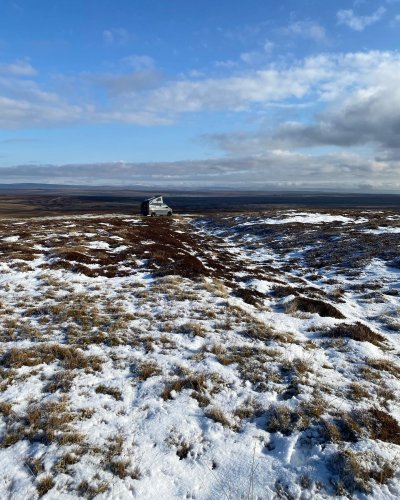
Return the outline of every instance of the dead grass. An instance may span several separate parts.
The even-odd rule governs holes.
[[[124,437],[120,432],[109,438],[109,443],[107,446],[107,450],[105,456],[106,461],[108,462],[119,455],[123,452],[124,438]]]
[[[122,456],[125,438],[119,433],[109,439],[109,443],[106,448],[102,462],[101,462],[105,470],[109,470],[116,476],[122,479],[129,477],[133,479],[138,479],[141,477],[142,473],[138,465],[132,467],[132,460]]]
[[[71,389],[73,381],[75,377],[75,374],[69,370],[62,370],[55,373],[44,389],[45,391],[53,393],[57,391],[67,393]]]
[[[376,408],[371,408],[367,410],[360,410],[353,412],[353,417],[360,427],[364,429],[370,439],[379,440],[395,444],[400,446],[400,426],[395,418],[394,418],[389,414]]]
[[[282,382],[282,379],[278,371],[273,367],[265,366],[263,358],[245,358],[241,360],[238,368],[240,375],[243,380],[251,382],[255,391],[260,392],[265,392],[271,389],[271,384],[278,384]]]
[[[228,272],[225,284],[215,276],[224,279],[224,263],[219,252],[205,254],[198,244],[194,247],[189,279],[181,280],[186,271],[182,269],[191,242],[189,236],[171,236],[171,227],[151,223],[150,236],[157,244],[148,246],[149,253],[143,256],[143,246],[140,239],[149,230],[127,236],[131,254],[145,259],[154,274],[171,273],[139,300],[135,293],[138,287],[127,288],[133,303],[138,304],[139,312],[135,317],[124,315],[123,306],[105,302],[106,293],[94,288],[89,293],[79,294],[74,292],[75,283],[67,291],[62,283],[47,286],[49,295],[44,305],[24,304],[24,293],[18,292],[18,303],[29,319],[16,318],[8,328],[16,340],[24,338],[42,342],[29,349],[17,349],[13,352],[5,345],[0,358],[0,387],[3,391],[7,383],[23,383],[23,377],[33,376],[31,370],[38,366],[35,377],[49,394],[42,394],[46,401],[53,400],[71,389],[79,370],[94,371],[92,359],[84,349],[92,343],[114,346],[125,343],[135,348],[164,354],[168,364],[175,353],[165,350],[192,343],[195,347],[184,352],[183,364],[195,358],[200,370],[218,361],[241,376],[244,391],[274,391],[279,401],[301,393],[298,399],[294,398],[286,405],[279,403],[267,412],[252,397],[242,402],[232,416],[217,406],[213,395],[219,390],[234,391],[236,387],[207,373],[188,372],[171,369],[162,391],[164,401],[178,397],[186,389],[205,411],[205,416],[234,430],[238,421],[264,415],[267,420],[267,427],[270,432],[281,432],[285,435],[308,429],[301,438],[320,440],[315,428],[325,419],[331,441],[340,444],[368,438],[397,444],[398,424],[389,413],[373,409],[341,414],[328,406],[321,396],[303,401],[320,374],[309,377],[310,387],[302,385],[311,369],[307,359],[296,359],[284,370],[284,338],[267,324],[252,318],[240,309],[231,307],[222,299],[234,294],[257,307],[265,295],[255,296],[250,288],[239,288]],[[103,455],[99,460],[106,474],[112,473],[116,476],[112,481],[140,476],[140,471],[135,471],[121,437],[98,452],[83,442],[84,436],[76,430],[75,420],[87,417],[78,410],[74,412],[67,407],[50,407],[43,404],[30,405],[26,412],[10,403],[1,404],[0,409],[6,429],[3,447],[25,439],[30,447],[67,446],[56,465],[50,469],[51,474],[63,472],[72,476],[80,456],[69,449],[80,449]],[[354,362],[350,351],[348,367],[352,374],[343,385],[345,395],[366,407],[368,397],[375,397],[383,405],[394,399],[397,393],[381,384],[386,375],[393,388],[399,373],[397,363],[389,360],[367,360],[364,367],[372,384],[354,382],[346,386],[362,363]],[[325,300],[326,296],[311,290],[305,292],[299,275],[294,287],[276,287],[274,296],[278,298],[293,294],[297,300],[293,311],[308,314],[315,312],[323,316],[336,317]],[[84,267],[88,262],[104,260],[104,266],[114,267],[113,261],[100,252],[92,252],[75,242],[73,251],[85,257],[70,254],[71,248],[60,253],[61,265],[76,272],[89,273]],[[156,307],[159,293],[163,293],[163,305],[170,300],[199,300],[188,315],[170,317],[168,312],[155,316]],[[150,380],[163,372],[151,355],[134,367],[137,380],[159,385],[161,378]],[[162,323],[164,332],[176,332],[179,317],[193,318],[183,328],[184,333],[195,336],[207,336],[207,349],[201,351],[198,358],[192,356],[193,352],[198,352],[200,341],[177,335],[152,336]],[[95,476],[83,481],[75,494],[90,498],[102,493],[109,494],[107,483]],[[181,438],[176,447],[176,455],[181,460],[195,458],[191,443]],[[115,369],[126,369],[133,358],[122,358],[117,349],[106,349]],[[372,479],[383,483],[392,472],[383,463],[379,470],[368,466]],[[101,385],[91,389],[119,400],[122,394],[114,388]],[[63,335],[68,346],[51,347],[47,335]],[[352,336],[347,333],[333,338],[331,346],[352,346],[346,340]],[[201,286],[215,296],[206,307],[201,307]],[[318,349],[324,340],[312,335],[314,341],[300,343],[306,349]],[[220,325],[222,329],[212,336],[204,327],[206,319],[219,319],[206,325]],[[338,485],[345,475],[343,470],[352,468],[352,461],[347,457],[338,475]],[[238,331],[248,338],[237,337],[239,348],[232,347],[231,339]],[[268,353],[265,344],[279,342],[277,351]],[[41,363],[54,363],[57,370],[42,368]],[[336,289],[329,298],[341,298],[342,290]],[[354,483],[343,490],[347,494],[359,487]],[[275,274],[275,283],[279,283],[279,269],[267,271]],[[206,275],[214,281],[204,283],[197,277]],[[113,401],[105,397],[103,406],[111,408]],[[129,322],[135,319],[145,327],[133,327]],[[308,478],[300,481],[304,488],[311,488]],[[283,487],[278,491],[287,498],[290,492]],[[44,474],[39,462],[34,475]],[[257,398],[265,404],[267,395],[258,394]],[[240,281],[245,284],[253,272],[249,269],[248,275]],[[182,310],[191,304],[173,304]],[[115,297],[126,299],[123,293],[116,292]],[[235,264],[230,262],[225,265],[232,270]],[[329,445],[328,450],[337,449],[337,445]],[[299,291],[311,297],[299,297]],[[221,374],[229,370],[220,366]],[[46,333],[49,324],[54,327]],[[55,374],[49,379],[48,372]],[[315,278],[324,278],[322,273]],[[94,414],[88,411],[87,418]]]
[[[51,475],[47,474],[39,479],[36,484],[36,488],[38,492],[39,497],[43,496],[54,487],[55,484],[53,479]]]
[[[130,461],[126,459],[117,459],[110,462],[110,469],[112,473],[122,479],[126,478],[129,475],[129,471]]]
[[[3,327],[0,333],[0,340],[7,342],[8,341],[26,340],[37,341],[43,340],[43,334],[40,329],[35,326],[30,320],[23,320],[14,318],[6,318],[3,323]]]
[[[348,392],[348,397],[354,401],[359,401],[370,396],[370,394],[368,390],[359,383],[355,382],[353,382],[349,385]]]
[[[98,481],[89,483],[86,479],[80,482],[78,488],[78,492],[80,497],[91,499],[95,498],[97,496],[107,492],[109,488],[109,484],[105,481]]]
[[[261,414],[262,407],[253,397],[249,396],[240,406],[235,409],[234,415],[241,420],[252,418]]]
[[[160,396],[165,400],[171,399],[173,392],[178,393],[185,389],[192,389],[197,393],[203,393],[206,389],[207,376],[203,373],[194,373],[191,372],[184,374],[184,376],[171,381],[166,384]]]
[[[329,442],[338,443],[343,441],[348,442],[357,442],[362,434],[362,429],[358,423],[353,418],[351,414],[338,412],[338,414],[332,419],[323,419],[321,422],[322,426],[321,428],[323,437]]]
[[[65,473],[68,469],[68,467],[75,464],[75,463],[79,462],[79,457],[76,453],[70,452],[66,452],[60,457],[54,466],[54,470],[58,473]]]
[[[11,403],[5,402],[1,402],[0,405],[0,413],[4,416],[6,417],[10,415],[12,410],[12,406]]]
[[[368,369],[373,369],[374,371],[373,373],[374,377],[379,377],[379,372],[386,372],[395,377],[400,379],[400,367],[393,362],[387,359],[381,358],[368,358],[366,361]]]
[[[289,302],[285,304],[285,312],[291,314],[292,314],[298,311],[302,312],[311,313],[316,313],[323,317],[331,317],[339,319],[345,319],[345,316],[336,308],[330,304],[321,300],[317,299],[312,299],[304,297],[296,297]]]
[[[300,413],[292,410],[288,406],[284,405],[280,405],[274,407],[270,412],[266,428],[267,432],[274,433],[279,432],[287,436],[300,429],[303,427],[303,424]]]
[[[291,295],[299,296],[297,295],[299,294],[298,289],[288,285],[275,285],[272,289],[272,295],[277,298],[282,298]]]
[[[218,343],[214,343],[209,350],[209,352],[210,352],[218,357],[219,357],[226,353],[226,349],[222,344]]]
[[[313,372],[313,367],[311,359],[300,358],[296,358],[291,360],[284,360],[281,365],[281,369],[287,372],[293,372],[294,374],[299,376],[304,374]]]
[[[207,331],[205,327],[200,323],[194,322],[188,322],[180,326],[179,331],[182,333],[188,334],[201,337],[205,337]]]
[[[357,442],[358,440],[367,438],[396,444],[400,444],[400,427],[397,421],[389,414],[376,408],[371,408],[367,409],[361,409],[355,410],[349,413],[341,413],[331,420],[322,420],[323,432],[328,441],[335,442],[345,441],[350,442]]]
[[[189,454],[192,449],[192,445],[189,444],[185,442],[181,442],[178,446],[176,450],[176,453],[180,460],[182,460],[188,457]]]
[[[304,420],[308,419],[314,421],[319,422],[320,418],[325,412],[329,411],[329,406],[325,399],[319,391],[315,391],[312,398],[307,401],[302,401],[299,406],[299,410]]]
[[[392,390],[384,384],[383,385],[377,388],[376,392],[377,396],[380,400],[382,405],[383,406],[388,410],[389,410],[390,402],[395,400],[396,398],[394,391]]]
[[[337,495],[343,495],[347,496],[352,495],[357,491],[368,494],[372,492],[372,480],[382,484],[386,483],[395,475],[395,470],[391,464],[387,461],[375,454],[367,454],[359,452],[355,452],[350,449],[341,449],[331,457],[330,464],[330,469],[335,475],[332,482],[335,486]]]
[[[227,298],[229,295],[229,291],[227,287],[222,281],[217,278],[213,278],[209,281],[203,280],[203,285],[204,289],[220,298]]]
[[[196,391],[192,391],[191,396],[194,399],[198,402],[199,407],[203,408],[208,406],[211,402],[211,400],[209,396],[203,392]]]
[[[251,320],[246,324],[245,328],[242,333],[246,336],[250,338],[263,341],[276,339],[277,335],[272,326],[267,325],[263,322],[255,318],[251,318]]]
[[[365,342],[369,342],[381,348],[382,344],[386,339],[381,335],[371,330],[368,326],[358,322],[354,324],[340,324],[326,332],[326,334],[334,338],[349,338],[356,341]]]
[[[242,299],[246,303],[251,305],[256,306],[260,305],[265,298],[264,294],[253,289],[239,288],[238,287],[235,291],[235,296],[236,296]]]
[[[122,393],[119,389],[101,384],[94,391],[98,394],[103,394],[108,395],[119,401],[123,400],[122,399]]]
[[[24,465],[34,477],[36,477],[44,472],[44,466],[42,461],[38,458],[29,457],[24,461]]]
[[[48,364],[58,360],[66,370],[83,369],[98,371],[101,369],[101,358],[94,356],[86,356],[78,349],[74,347],[64,346],[57,344],[50,343],[48,344],[42,344],[29,348],[12,348],[5,352],[0,359],[0,365],[9,368],[20,368],[23,366],[35,366],[41,364]]]
[[[267,366],[272,362],[276,360],[280,354],[278,350],[270,348],[258,348],[251,346],[237,346],[224,354],[218,356],[218,360],[224,365],[237,363],[239,372],[242,380],[251,382],[257,392],[264,392],[271,389],[271,384],[281,383],[282,379],[277,369],[273,366]]]
[[[26,439],[32,443],[42,443],[47,446],[52,443],[67,444],[72,444],[81,443],[84,438],[83,434],[79,433],[72,427],[72,423],[78,418],[78,413],[70,411],[68,398],[64,396],[59,399],[41,403],[30,403],[27,407],[25,413],[21,415],[14,414],[6,419],[6,426],[0,446],[6,448],[21,440]]]
[[[155,361],[143,361],[135,366],[135,372],[136,372],[139,379],[139,380],[144,381],[148,379],[149,378],[159,375],[163,372],[162,371],[161,369]]]
[[[214,406],[205,411],[205,416],[216,422],[221,424],[225,427],[233,429],[235,429],[236,426],[230,421],[221,408]]]

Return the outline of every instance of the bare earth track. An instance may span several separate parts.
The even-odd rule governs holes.
[[[259,212],[152,219],[119,214],[0,219],[0,469],[0,498],[162,498],[222,499],[319,498],[335,495],[362,497],[368,493],[379,499],[400,497],[399,471],[400,445],[399,365],[400,329],[400,214],[399,210],[315,209],[290,210],[277,208]]]

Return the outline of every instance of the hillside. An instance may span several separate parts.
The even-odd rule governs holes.
[[[218,499],[323,498],[334,495],[395,499],[399,497],[400,421],[400,212],[396,210],[325,209],[284,210],[276,208],[253,213],[147,218],[118,214],[0,219],[0,447],[0,498],[63,498]]]

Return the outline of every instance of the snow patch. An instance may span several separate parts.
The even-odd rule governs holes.
[[[15,236],[11,236],[3,238],[2,237],[2,241],[11,242],[15,242],[19,240],[20,238],[21,237],[17,235]]]

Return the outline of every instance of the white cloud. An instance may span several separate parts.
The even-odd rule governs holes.
[[[21,76],[33,76],[37,74],[37,72],[28,61],[24,60],[18,60],[13,63],[7,64],[0,63],[0,74],[6,75]]]
[[[127,56],[122,59],[122,63],[133,68],[133,69],[137,70],[153,68],[155,65],[154,59],[149,56],[145,55],[139,55],[135,54],[133,55]]]
[[[106,123],[111,122],[133,123],[142,125],[161,124],[171,123],[167,118],[156,116],[147,110],[139,109],[124,109],[121,104],[121,109],[110,109],[109,105],[103,108],[91,102],[84,102],[76,103],[70,102],[61,95],[53,91],[45,90],[35,81],[27,78],[23,75],[0,75],[0,128],[6,129],[57,126],[63,126],[69,124],[96,122]],[[107,80],[107,75],[103,75],[101,83],[112,94],[123,94],[126,87],[132,90],[135,86],[139,88],[149,85],[150,76],[145,72],[138,72],[131,75],[124,75],[119,79]],[[78,80],[74,83],[78,85]]]
[[[363,31],[366,27],[379,21],[383,17],[387,10],[381,5],[375,12],[370,15],[362,16],[357,16],[352,9],[346,10],[339,10],[337,13],[338,23],[345,25],[352,29],[356,31]]]
[[[258,50],[240,53],[240,60],[246,64],[251,65],[258,65],[265,64],[268,59],[270,54],[273,50],[275,46],[273,42],[266,40],[262,47],[262,50]]]
[[[83,79],[90,83],[98,85],[106,89],[109,97],[113,98],[125,95],[136,95],[143,91],[158,87],[162,80],[162,76],[160,72],[154,68],[146,68],[126,73],[102,73],[100,74],[90,73],[82,75]]]
[[[275,47],[275,43],[269,40],[266,40],[263,45],[263,48],[266,53],[269,53],[273,51]]]
[[[146,163],[115,162],[111,163],[55,165],[24,165],[1,168],[0,173],[2,179],[8,182],[38,182],[100,185],[106,183],[112,185],[158,186],[174,188],[185,187],[197,188],[210,187],[242,188],[249,189],[264,189],[269,187],[294,188],[344,188],[357,190],[361,179],[363,184],[367,184],[378,190],[400,190],[400,164],[379,162],[360,155],[345,153],[328,154],[315,156],[282,150],[267,151],[262,157],[244,157],[190,161]]]
[[[154,67],[123,74],[86,75],[79,84],[102,86],[111,96],[95,103],[89,101],[71,102],[58,93],[44,88],[35,80],[22,75],[0,75],[0,128],[56,126],[74,123],[130,123],[144,125],[169,124],[182,113],[200,112],[208,110],[266,112],[269,106],[286,106],[303,105],[305,101],[317,105],[318,113],[306,122],[279,121],[269,130],[250,133],[223,133],[206,138],[227,155],[222,159],[154,164],[69,165],[45,170],[22,167],[1,170],[1,176],[12,181],[16,179],[44,179],[48,182],[85,182],[127,183],[144,185],[244,187],[262,188],[269,184],[288,186],[294,180],[304,186],[354,186],[360,177],[365,182],[380,189],[400,183],[400,149],[397,144],[400,130],[400,53],[372,51],[343,54],[323,54],[285,65],[270,64],[263,69],[251,70],[222,78],[185,77],[174,81],[150,82]]]
[[[400,82],[399,70],[400,58],[399,53],[372,51],[346,54],[326,54],[310,57],[289,66],[281,66],[271,63],[264,68],[245,72],[224,78],[211,78],[193,81],[179,80],[170,82],[141,97],[141,104],[152,111],[162,113],[175,113],[198,112],[208,110],[250,111],[254,106],[266,108],[272,104],[283,103],[289,100],[299,102],[306,98],[315,102],[322,101],[331,101],[342,96],[350,89],[373,85],[388,85],[390,81]]]
[[[224,133],[212,135],[208,137],[212,144],[233,156],[248,155],[261,155],[272,149],[281,149],[292,150],[297,148],[334,147],[350,149],[366,145],[376,157],[400,161],[400,146],[398,139],[400,132],[400,55],[396,53],[368,52],[327,57],[320,57],[314,61],[313,67],[319,66],[325,76],[316,85],[318,97],[325,106],[316,113],[313,119],[306,122],[292,121],[282,122],[270,129],[251,132]]]
[[[314,123],[302,124],[302,138],[306,133],[322,136],[329,142],[327,124],[331,122],[333,130],[338,124],[340,116],[329,109],[342,110],[349,124],[347,132],[343,124],[340,129],[346,136],[348,142],[353,142],[354,133],[350,125],[365,109],[364,125],[370,124],[369,138],[372,136],[371,116],[384,116],[393,129],[400,104],[399,92],[395,89],[400,88],[400,55],[396,52],[371,51],[345,54],[323,54],[285,65],[271,63],[261,69],[249,70],[220,78],[204,78],[198,74],[166,82],[155,68],[151,67],[125,73],[110,73],[78,75],[74,83],[74,87],[86,86],[77,99],[67,99],[62,92],[55,92],[24,76],[0,75],[0,126],[4,128],[57,125],[69,123],[102,122],[121,122],[147,125],[156,124],[168,124],[177,119],[180,114],[207,111],[243,111],[265,114],[270,106],[290,107],[307,103],[317,105],[321,108],[321,117]],[[298,129],[278,123],[276,128],[285,132],[278,140],[300,141]],[[152,61],[142,58],[131,62],[141,65],[150,65]],[[93,86],[99,86],[107,92],[97,92]],[[100,94],[102,98],[92,101],[91,96]],[[325,127],[323,133],[319,130],[323,123]],[[364,129],[364,143],[368,132]],[[392,137],[389,129],[385,135]]]
[[[242,52],[239,57],[241,61],[247,64],[252,65],[260,65],[265,64],[274,48],[275,48],[275,44],[269,40],[265,40],[265,41],[260,50],[255,50],[248,52]]]
[[[130,34],[126,29],[122,28],[113,28],[111,29],[103,30],[102,34],[103,42],[107,45],[111,46],[112,45],[124,45],[128,42],[130,38]]]
[[[321,42],[326,40],[326,32],[324,27],[319,24],[315,22],[309,21],[297,21],[290,24],[286,30],[288,33],[306,38],[311,39],[317,42]]]
[[[240,54],[240,60],[245,63],[251,65],[256,64],[264,60],[264,54],[260,54],[262,53],[255,51],[251,51],[253,52],[245,52]]]
[[[219,61],[215,61],[215,66],[218,67],[227,69],[231,69],[237,67],[238,65],[239,64],[235,61],[231,60],[221,60]]]

